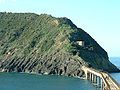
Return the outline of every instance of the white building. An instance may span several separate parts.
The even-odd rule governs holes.
[[[77,45],[84,46],[85,42],[81,40],[76,42],[79,44]]]

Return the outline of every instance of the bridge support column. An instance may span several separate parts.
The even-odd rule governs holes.
[[[92,83],[92,73],[90,73],[90,80]]]
[[[105,90],[105,85],[102,79],[101,83],[102,85],[101,86],[102,90]]]
[[[94,81],[94,74],[92,74],[92,79],[91,80],[93,84]]]
[[[95,74],[94,77],[93,83],[96,85],[97,83],[97,76]]]
[[[83,71],[85,72],[85,79],[88,79],[88,74],[87,70]]]
[[[98,78],[98,85],[100,89],[102,85],[101,81],[101,78],[99,76]]]
[[[87,79],[90,80],[90,73],[88,71],[87,75]]]
[[[92,76],[92,83],[95,84],[95,79],[96,75],[94,73]]]
[[[95,78],[95,84],[93,84],[97,87],[99,87],[99,76],[96,75]]]

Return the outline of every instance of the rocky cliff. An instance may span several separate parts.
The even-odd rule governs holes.
[[[65,18],[56,18],[49,15],[44,14],[38,15],[31,13],[5,13],[1,12],[0,15],[0,69],[1,71],[12,72],[31,72],[45,74],[53,74],[71,76],[81,76],[83,75],[83,71],[81,70],[81,66],[84,66],[83,65],[97,69],[106,71],[111,72],[115,72],[120,71],[114,65],[110,63],[106,52],[90,35],[83,30],[72,23],[72,21],[64,17]]]

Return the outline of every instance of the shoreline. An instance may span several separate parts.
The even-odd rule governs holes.
[[[85,80],[86,80],[85,77],[73,76],[62,75],[52,74],[44,73],[44,74],[33,72],[13,72],[15,71],[11,72],[0,71],[0,73],[13,73],[24,74],[37,75],[45,75],[52,76],[52,75],[56,76],[60,76],[71,77],[80,79]]]
[[[64,75],[52,74],[48,74],[48,72],[42,73],[30,72],[15,72],[17,71],[8,72],[8,70],[6,69],[0,69],[0,73],[4,72],[9,73],[22,73],[27,74],[40,75],[48,75],[52,76],[50,75],[61,76],[72,77],[81,79],[86,80],[86,78],[83,74],[83,77],[77,76],[70,76]],[[108,72],[110,73],[106,72],[111,75],[111,74],[120,73],[120,71],[116,71],[114,72]]]

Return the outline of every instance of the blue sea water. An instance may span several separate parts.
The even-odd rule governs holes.
[[[76,78],[70,77],[60,76],[40,75],[29,74],[21,73],[0,73],[0,90],[95,90],[94,86],[89,82],[87,80],[83,80]]]
[[[120,69],[120,57],[113,57],[109,59],[111,60],[110,61]],[[111,75],[120,85],[120,73],[111,73]]]

